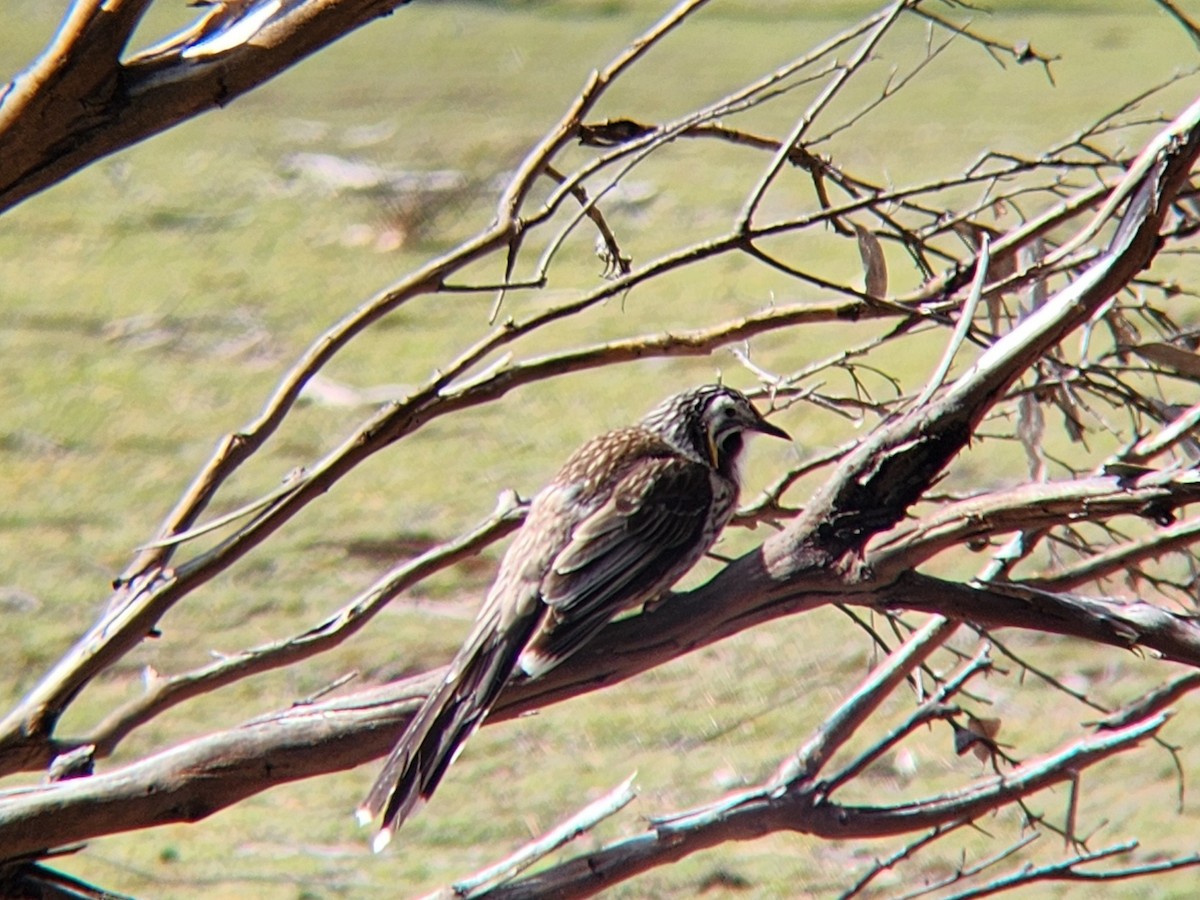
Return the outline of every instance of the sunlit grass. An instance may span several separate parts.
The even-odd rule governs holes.
[[[439,215],[436,229],[392,253],[378,249],[390,210],[371,198],[326,195],[284,174],[282,159],[297,150],[338,153],[405,170],[459,169],[488,186],[555,120],[584,79],[658,14],[658,3],[412,4],[233,104],[98,164],[0,218],[0,456],[9,493],[0,517],[0,586],[7,633],[0,668],[3,698],[17,699],[100,611],[111,580],[155,527],[220,438],[254,416],[288,365],[320,332],[360,302],[489,221],[494,200],[489,186]],[[369,770],[277,788],[195,827],[174,826],[100,841],[62,867],[110,888],[147,896],[364,897],[429,889],[486,864],[638,769],[641,816],[682,807],[764,774],[814,727],[869,658],[865,638],[837,613],[826,611],[742,635],[617,688],[480,732],[430,807],[383,858],[370,857],[348,814],[371,779]],[[454,534],[485,516],[502,488],[532,494],[573,446],[596,431],[630,421],[667,392],[740,368],[725,352],[707,360],[648,361],[514,393],[497,405],[432,425],[363,466],[281,532],[269,546],[198,592],[163,621],[163,637],[138,649],[72,707],[62,729],[77,733],[139,690],[142,665],[172,673],[309,626],[413,548]],[[1147,5],[1004,3],[984,28],[1059,54],[1053,88],[1038,66],[1000,68],[964,41],[947,51],[942,75],[915,85],[905,104],[885,105],[856,129],[854,141],[817,147],[878,182],[939,176],[969,163],[983,146],[1028,153],[1068,136],[1130,93],[1192,61],[1192,46]],[[298,670],[273,673],[172,711],[131,738],[113,763],[293,702],[352,670],[365,681],[440,662],[452,653],[491,570],[463,565],[412,592],[451,611],[441,616],[402,602],[349,644]],[[768,60],[781,62],[873,4],[759,4],[718,4],[647,62],[645,79],[617,89],[596,114],[655,119],[715,98]],[[636,333],[691,326],[815,293],[737,257],[664,279],[529,342],[527,353]],[[648,214],[624,222],[623,241],[638,261],[726,228],[763,161],[748,151],[678,143],[667,161],[634,173],[658,192]],[[620,888],[614,896],[691,896],[723,872],[761,897],[833,891],[881,849],[828,844],[780,834],[755,844],[721,848]],[[428,298],[399,310],[329,367],[329,376],[356,387],[415,384],[473,339],[489,315],[490,295]],[[1116,790],[1089,781],[1084,794],[1091,821],[1112,820],[1114,840],[1136,833],[1148,842],[1195,827],[1195,817],[1170,815],[1170,757],[1152,749],[1132,771],[1111,763]],[[218,512],[258,496],[334,447],[369,411],[304,406],[220,500]],[[1080,679],[1114,703],[1135,695],[1157,670],[1152,662],[1037,641],[1029,653],[1048,667],[1079,656]],[[58,4],[21,3],[0,34],[0,67],[9,72],[28,61],[55,26]],[[1057,734],[1038,719],[1045,693],[1004,686],[1002,738],[1031,752],[1056,745]],[[937,734],[921,747],[915,794],[958,784],[979,767],[954,755]],[[840,329],[824,329],[805,347],[785,336],[756,343],[755,360],[789,369],[838,348]],[[790,424],[802,453],[824,448],[845,425],[829,414],[807,410]],[[821,255],[848,279],[861,268],[853,241],[807,236],[794,253]],[[955,477],[966,482],[1022,462],[1018,447],[965,456]],[[757,487],[796,450],[756,444],[751,479]],[[798,175],[767,204],[767,217],[782,217],[809,195]],[[933,358],[889,360],[910,388],[927,376]],[[721,185],[687,177],[698,159],[720,160]],[[570,251],[568,272],[599,276],[587,247]],[[182,7],[150,18],[146,36],[187,20]],[[1167,737],[1194,746],[1194,728],[1181,716]],[[630,815],[598,831],[609,838],[641,827]],[[513,296],[513,313],[546,301]],[[977,851],[986,840],[963,834],[960,845]],[[758,536],[734,535],[726,548],[746,546]],[[882,774],[881,790],[899,790],[897,776]],[[972,559],[946,563],[974,572]]]

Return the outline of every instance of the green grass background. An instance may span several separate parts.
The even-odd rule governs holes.
[[[0,515],[0,698],[15,701],[101,611],[110,580],[160,520],[221,436],[253,417],[291,360],[324,328],[371,294],[488,222],[495,193],[486,187],[440,214],[433,229],[395,250],[380,251],[389,209],[375,200],[323,194],[282,175],[281,159],[297,151],[336,152],[407,170],[458,169],[487,186],[554,122],[585,79],[662,11],[659,2],[420,3],[373,24],[244,98],[100,163],[0,217],[0,457],[6,488]],[[148,897],[361,897],[419,894],[496,859],[637,769],[641,799],[574,850],[639,829],[640,817],[680,808],[762,775],[806,736],[870,663],[868,642],[839,614],[825,611],[750,632],[615,688],[478,734],[430,806],[381,857],[370,856],[349,814],[374,776],[373,767],[272,790],[195,826],[173,826],[98,841],[60,867],[110,888]],[[140,688],[144,666],[171,673],[306,627],[400,559],[479,520],[507,486],[530,495],[582,438],[634,418],[664,394],[723,372],[747,381],[725,352],[707,360],[648,361],[515,392],[494,406],[432,425],[358,469],[263,548],[167,615],[162,638],[139,648],[87,691],[61,724],[65,734],[86,728]],[[1193,45],[1151,2],[997,2],[981,29],[1059,55],[1052,88],[1037,66],[1000,68],[963,41],[935,72],[826,151],[867,177],[910,181],[955,171],[987,147],[1030,153],[1084,125],[1134,91],[1196,62]],[[495,552],[425,583],[336,653],[179,707],[134,734],[106,766],[288,704],[353,669],[361,684],[442,662],[453,652],[490,577]],[[844,0],[825,3],[716,3],[606,100],[596,115],[652,119],[687,110],[807,47],[875,5]],[[829,896],[888,845],[836,843],[783,834],[702,854],[629,883],[614,896]],[[525,354],[588,340],[701,323],[818,293],[738,259],[722,259],[605,306],[526,345]],[[679,146],[668,163],[637,173],[659,191],[648,212],[621,232],[638,261],[726,225],[763,161],[743,151]],[[1100,828],[1092,847],[1137,835],[1150,850],[1194,851],[1198,822],[1193,802],[1176,812],[1171,756],[1153,747],[1090,772],[1082,784],[1081,829]],[[421,301],[394,314],[329,367],[330,376],[356,386],[414,384],[486,326],[488,295]],[[305,406],[220,498],[219,509],[233,509],[335,446],[366,412]],[[1129,699],[1161,677],[1164,666],[1141,658],[1025,635],[1022,651],[1110,704]],[[981,687],[1023,757],[1055,746],[1092,716],[1010,673]],[[929,795],[980,774],[940,730],[914,740],[915,778],[889,757],[842,799]],[[0,17],[0,72],[28,64],[53,31],[65,4],[7,0]],[[851,433],[838,418],[807,408],[786,419],[800,450],[757,442],[749,480],[757,488],[797,453],[816,452]],[[755,344],[755,359],[792,367],[835,350],[847,332],[826,328],[810,340],[776,337]],[[899,870],[898,880],[934,878],[998,845],[974,832]],[[798,253],[821,255],[830,275],[851,278],[860,266],[852,243],[816,235]],[[556,297],[596,280],[589,238],[569,251]],[[1112,896],[1191,896],[1195,876],[1110,887]],[[138,39],[146,45],[188,21],[190,10],[156,5]],[[966,454],[954,476],[975,485],[999,477],[994,456]],[[1192,706],[1167,731],[1197,772]],[[892,360],[907,387],[920,384],[934,357]],[[1034,802],[1061,822],[1068,794],[1060,788]],[[1010,840],[1019,829],[1008,813],[982,826]],[[1168,113],[1188,99],[1180,90],[1158,101]],[[1051,860],[1062,848],[1046,835],[1037,850]],[[783,214],[794,197],[772,195],[773,212]],[[757,536],[733,535],[725,549],[748,546]],[[974,572],[975,560],[947,562],[950,571]],[[546,301],[514,297],[516,313]],[[717,164],[692,180],[690,162]]]

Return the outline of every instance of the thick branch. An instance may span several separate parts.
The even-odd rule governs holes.
[[[1200,622],[1193,617],[1172,613],[1156,605],[1140,600],[1123,602],[1066,594],[1057,594],[1015,584],[969,586],[915,573],[904,574],[895,583],[871,598],[869,605],[934,612],[966,620],[990,628],[1016,627],[1069,636],[1127,649],[1144,648],[1176,662],[1200,667]]]
[[[911,570],[946,549],[1018,530],[1040,529],[1085,519],[1096,522],[1119,515],[1158,516],[1200,499],[1200,480],[1193,471],[1170,473],[1152,473],[1132,484],[1115,476],[1101,476],[1070,481],[1030,484],[943,504],[925,518],[902,523],[870,544],[866,558],[875,579],[891,581],[891,574]],[[1094,558],[1096,572],[1109,560],[1100,556]],[[1157,549],[1163,542],[1149,538],[1144,542]]]
[[[293,710],[241,727],[197,739],[109,773],[13,792],[0,801],[0,847],[13,854],[125,830],[198,819],[280,783],[348,769],[385,754],[408,718],[443,674],[438,671]],[[884,589],[839,591],[829,578],[821,588],[813,577],[812,591],[783,598],[721,594],[718,586],[737,582],[726,576],[642,614],[613,623],[564,664],[542,678],[510,684],[487,723],[493,723],[618,682],[668,660],[760,623],[834,600],[924,610],[975,621],[993,628],[1022,626],[1122,647],[1139,646],[1200,668],[1200,623],[1144,603],[1122,603],[1032,592],[1020,593],[1013,587],[980,589],[950,583],[913,573]],[[746,564],[744,559],[729,566],[726,572]]]
[[[211,57],[185,57],[184,52],[201,34],[200,26],[178,40],[173,49],[120,63],[118,59],[149,0],[109,3],[77,2],[55,40],[29,70],[16,76],[0,95],[0,213],[105,156],[136,143],[203,112],[223,106],[369,21],[389,14],[409,0],[305,0],[280,10],[244,43]]]

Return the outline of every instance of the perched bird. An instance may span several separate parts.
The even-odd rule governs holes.
[[[373,845],[377,852],[387,845],[395,829],[431,796],[465,740],[474,732],[514,673],[537,678],[567,658],[619,613],[663,593],[709,550],[735,510],[739,489],[739,460],[747,431],[789,439],[786,432],[765,420],[742,393],[728,387],[709,385],[671,396],[635,425],[596,437],[580,447],[532,502],[526,520],[506,553],[472,630],[441,684],[432,691],[397,743],[357,815],[364,826],[382,813],[382,825]]]

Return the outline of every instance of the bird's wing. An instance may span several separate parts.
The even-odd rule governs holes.
[[[623,609],[666,588],[709,548],[704,534],[712,503],[712,484],[708,468],[700,463],[674,456],[643,458],[620,478],[609,500],[575,527],[566,546],[558,553],[541,583],[541,598],[552,612],[521,658],[521,667],[530,675],[546,671],[574,651]]]

